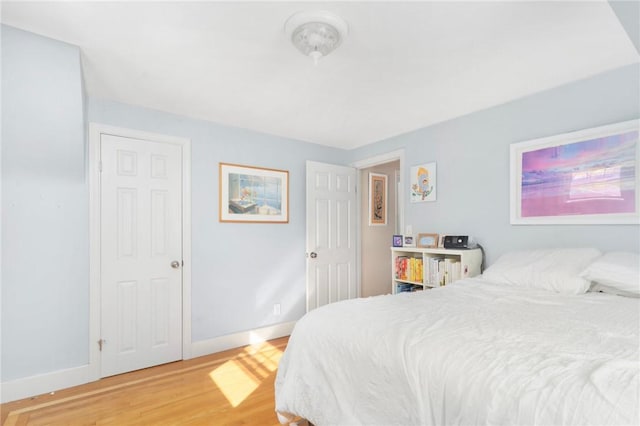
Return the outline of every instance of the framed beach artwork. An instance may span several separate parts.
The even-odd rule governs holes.
[[[436,162],[411,167],[410,172],[410,201],[413,203],[419,202],[436,201]]]
[[[369,173],[369,226],[382,225],[387,225],[387,175],[375,173]]]
[[[512,224],[640,224],[638,192],[639,184],[638,166],[639,162],[639,119],[535,140],[512,144],[510,148],[511,163],[510,168],[511,179],[510,214]]]
[[[287,223],[289,218],[288,203],[288,179],[289,175],[288,171],[241,165],[233,164],[219,163],[219,222]]]

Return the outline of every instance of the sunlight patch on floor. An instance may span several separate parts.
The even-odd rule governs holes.
[[[260,385],[261,381],[254,376],[249,372],[239,363],[234,360],[229,360],[214,370],[209,374],[211,378],[217,386],[222,392],[233,407],[237,407],[241,403]]]
[[[282,356],[283,352],[267,342],[263,342],[246,347],[243,352],[218,367],[209,373],[210,377],[229,402],[234,408],[238,406],[255,391],[266,378],[277,369],[278,363]]]
[[[262,343],[262,344],[250,346],[244,349],[249,355],[264,367],[268,369],[271,372],[275,371],[282,356],[283,352],[267,342]]]

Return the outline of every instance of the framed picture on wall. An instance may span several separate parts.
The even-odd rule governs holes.
[[[412,203],[421,202],[436,201],[436,162],[411,167],[410,172],[410,200]]]
[[[511,224],[520,225],[545,224],[640,224],[638,187],[639,141],[639,119],[620,123],[512,144],[510,148],[511,170],[510,212]]]
[[[387,174],[369,173],[369,226],[383,225],[387,225]]]
[[[288,203],[288,179],[289,171],[233,164],[219,163],[219,222],[287,223],[289,218]]]

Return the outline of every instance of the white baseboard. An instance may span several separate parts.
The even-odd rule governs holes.
[[[0,402],[3,403],[51,392],[87,383],[93,381],[89,365],[82,366],[4,382],[0,384]],[[219,337],[205,341],[193,342],[191,346],[191,358],[201,356],[281,337],[290,335],[296,322],[293,321]]]
[[[0,401],[3,403],[51,392],[70,387],[87,383],[91,381],[89,377],[89,365],[82,366],[28,377],[5,382],[1,383]]]
[[[227,350],[272,339],[290,335],[295,325],[296,321],[282,323],[254,330],[246,331],[202,341],[192,342],[191,349],[191,357],[193,358]]]

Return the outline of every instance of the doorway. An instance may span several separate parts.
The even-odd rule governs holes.
[[[359,212],[358,261],[360,296],[365,297],[391,293],[391,276],[392,270],[390,249],[393,234],[403,234],[404,220],[403,196],[402,183],[403,179],[404,149],[379,155],[353,163],[352,166],[358,169],[359,190],[358,208]],[[387,224],[383,226],[379,225],[369,226],[369,173],[387,175]]]
[[[359,170],[360,183],[359,187],[363,189],[359,198],[361,215],[360,219],[361,227],[360,237],[361,243],[361,296],[366,297],[390,293],[391,267],[389,246],[391,246],[392,236],[398,232],[399,226],[398,215],[399,211],[398,200],[398,185],[400,166],[400,160],[380,164]],[[370,172],[387,176],[387,220],[385,225],[369,225],[369,176]]]

